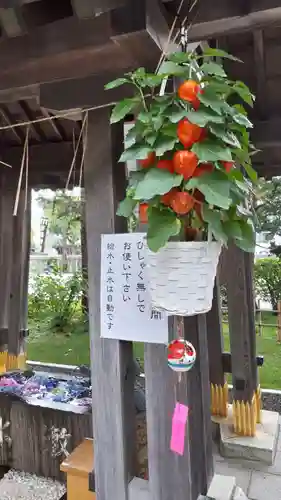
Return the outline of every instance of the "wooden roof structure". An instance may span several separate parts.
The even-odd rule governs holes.
[[[169,30],[181,4],[180,0],[61,0],[57,2],[50,0],[0,0],[0,127],[24,121],[30,121],[72,108],[97,107],[112,103],[128,91],[124,88],[104,93],[104,84],[124,72],[142,65],[154,69],[162,47],[167,43]],[[193,2],[187,0],[182,3],[177,27],[184,18],[189,26],[189,42],[207,40],[215,43],[243,60],[244,64],[231,63],[229,68],[233,77],[245,81],[257,96],[257,102],[252,117],[255,123],[253,139],[257,147],[263,150],[255,159],[255,165],[261,175],[272,176],[281,172],[281,144],[279,136],[281,121],[281,99],[279,90],[281,79],[281,42],[281,2],[276,0],[244,0],[234,2],[230,0],[200,0]],[[73,132],[76,137],[80,129],[74,120],[64,119],[34,124],[30,129],[31,164],[48,157],[59,158],[50,167],[52,174],[42,179],[42,185],[49,182],[53,186],[62,179],[62,172],[70,166]],[[19,161],[25,132],[23,127],[0,130],[0,139],[2,160],[16,165]],[[79,112],[76,118],[81,119]]]

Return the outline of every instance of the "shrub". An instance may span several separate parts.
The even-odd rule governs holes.
[[[255,264],[255,274],[254,272],[256,294],[262,299],[270,302],[273,310],[277,310],[277,304],[281,297],[281,263],[279,258],[275,257],[269,257],[267,258],[259,259]]]
[[[31,283],[31,288],[29,296],[29,308],[28,306],[29,320],[32,322],[38,322],[47,321],[50,329],[62,332],[69,328],[73,319],[80,307],[82,292],[82,277],[81,273],[77,273],[68,277],[53,266],[51,274],[39,275],[34,278]]]

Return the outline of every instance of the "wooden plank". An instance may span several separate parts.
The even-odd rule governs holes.
[[[145,359],[148,447],[149,473],[149,487],[152,500],[167,500],[173,498],[175,491],[178,499],[196,500],[200,493],[206,493],[213,474],[211,418],[210,420],[210,395],[208,357],[206,330],[206,319],[204,315],[184,319],[185,338],[192,342],[197,351],[197,359],[195,367],[189,372],[182,375],[180,383],[178,383],[178,375],[168,367],[166,347],[158,345],[145,345]],[[176,400],[189,406],[188,429],[185,442],[185,452],[183,457],[178,456],[169,450],[172,420],[172,414]],[[171,339],[176,336],[175,319],[171,317],[169,327]]]
[[[226,257],[228,263],[227,284],[228,310],[230,340],[232,363],[232,371],[234,391],[234,399],[244,401],[251,401],[257,386],[256,342],[253,289],[252,275],[253,255],[244,252],[232,244],[227,248]]]
[[[91,351],[91,365],[93,396],[93,418],[95,442],[95,474],[97,498],[103,500],[114,498],[126,500],[128,491],[128,481],[134,474],[134,412],[133,383],[129,376],[125,382],[125,377],[132,362],[132,343],[100,339],[100,280],[101,234],[126,231],[126,220],[116,216],[117,202],[123,198],[125,190],[125,166],[117,162],[123,146],[123,129],[121,125],[109,127],[109,110],[101,109],[89,114],[88,131],[85,161],[85,188],[89,286],[89,308]]]
[[[192,24],[189,31],[189,41],[202,40],[216,38],[223,36],[229,36],[241,33],[253,31],[253,30],[265,28],[271,26],[281,26],[281,7],[274,7],[276,8],[266,9],[261,11],[253,12],[243,16],[238,16],[228,17],[210,21],[195,23]]]
[[[215,281],[212,308],[206,315],[207,330],[208,350],[210,373],[210,381],[211,383],[219,386],[224,384],[225,380],[222,360],[223,346],[222,321],[221,315],[219,286],[218,279]]]
[[[193,344],[196,350],[197,356],[196,363],[194,367],[188,375],[188,395],[190,411],[189,417],[190,435],[190,448],[191,474],[193,497],[191,498],[197,499],[200,494],[206,494],[213,476],[214,472],[212,450],[212,429],[210,413],[210,408],[211,404],[210,395],[209,363],[208,354],[206,315],[201,314],[197,316],[187,317],[184,320],[185,332],[185,338]]]
[[[188,404],[187,389],[187,374],[182,375],[181,383],[177,386],[178,375],[169,368],[167,362],[167,351],[165,346],[153,344],[145,344],[146,402],[148,446],[149,486],[151,500],[170,500],[176,492],[178,500],[193,499],[191,480],[191,465],[189,443],[192,430],[189,425],[186,435],[184,456],[180,457],[170,451],[170,443],[172,423],[172,416],[177,398],[182,404]],[[170,333],[174,337],[174,328],[171,317],[170,326]]]

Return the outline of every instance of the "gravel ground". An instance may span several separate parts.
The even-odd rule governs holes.
[[[1,500],[60,500],[66,490],[64,485],[51,479],[42,478],[31,474],[17,471],[11,469],[3,478],[0,482],[0,496]]]

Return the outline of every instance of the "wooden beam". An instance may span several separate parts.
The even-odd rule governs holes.
[[[262,29],[271,26],[281,26],[281,7],[274,7],[276,8],[267,9],[255,12],[252,12],[246,15],[223,18],[216,20],[192,24],[189,31],[189,40],[191,41],[208,39],[234,35],[239,33],[250,32],[258,29]]]
[[[47,122],[51,127],[58,138],[58,139],[62,141],[66,140],[65,132],[63,128],[58,119],[53,119],[48,122]],[[44,107],[40,107],[40,110],[44,118],[45,117],[46,118],[51,117],[50,113]]]
[[[92,17],[108,11],[117,8],[126,4],[126,0],[71,0],[72,7],[74,11],[78,18],[82,19]]]
[[[100,499],[118,498],[118,500],[128,500],[128,483],[134,474],[134,452],[133,447],[135,438],[133,385],[126,374],[133,358],[132,343],[100,338],[100,283],[101,233],[127,232],[126,220],[116,216],[116,208],[118,201],[122,199],[125,193],[126,182],[124,165],[117,164],[122,148],[124,137],[122,123],[111,127],[109,123],[109,109],[100,109],[89,114],[85,160],[85,188],[89,289],[89,308],[91,351],[91,367],[93,394],[93,418],[95,442],[95,478],[96,490]]]
[[[63,81],[40,85],[40,105],[46,108],[61,111],[66,109],[108,105],[113,104],[117,101],[125,97],[130,97],[133,93],[133,89],[130,85],[107,91],[104,88],[105,84],[120,76],[120,72],[109,72],[98,75],[95,75],[80,79],[64,80]],[[132,65],[128,70],[133,69]]]
[[[0,103],[14,103],[15,101],[24,100],[35,100],[38,104],[39,102],[39,92],[40,86],[38,85],[31,85],[24,87],[12,88],[5,90],[0,91]]]
[[[34,123],[30,125],[30,130],[32,134],[39,143],[42,139],[43,141],[47,139],[45,133],[41,130],[40,125],[39,123]],[[20,100],[18,104],[21,108],[26,118],[26,122],[31,121],[31,123],[34,119],[34,116],[31,111],[29,107],[27,102],[25,101]]]
[[[11,126],[10,130],[14,135],[16,139],[19,144],[23,144],[24,140],[24,136],[21,129],[18,127],[13,127],[13,118],[10,113],[7,107],[3,105],[0,105],[0,113],[4,119],[5,126],[6,125]]]
[[[72,140],[68,142],[39,144],[29,146],[29,168],[30,172],[47,173],[53,174],[55,173],[68,172],[73,158],[73,145]],[[19,171],[23,149],[22,147],[15,146],[6,149],[2,149],[0,159],[12,166],[15,171]],[[76,168],[79,168],[81,163],[81,151],[79,149],[76,160]]]
[[[125,70],[132,66],[136,67],[147,61],[156,59],[159,49],[149,34],[149,25],[153,26],[155,18],[160,13],[154,8],[153,17],[146,16],[147,12],[141,0],[134,2],[134,15],[129,15],[132,11],[132,0],[130,0],[129,7],[121,7],[112,11],[106,12],[94,18],[77,21],[74,17],[65,19],[33,30],[25,36],[4,40],[0,43],[0,61],[1,71],[0,90],[14,87],[67,78],[76,78],[103,71]]]
[[[256,94],[257,100],[256,105],[259,118],[263,119],[267,119],[267,104],[266,81],[266,74],[265,61],[263,31],[260,29],[253,32],[254,48],[254,56],[256,80]]]

